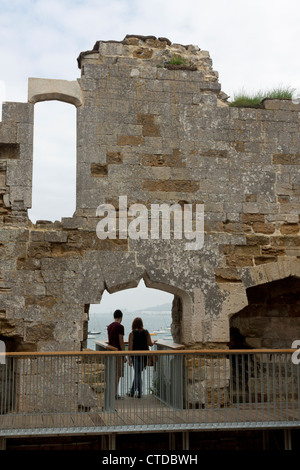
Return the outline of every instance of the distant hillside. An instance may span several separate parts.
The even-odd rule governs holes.
[[[138,315],[142,313],[140,312],[150,312],[157,313],[169,311],[171,313],[172,306],[172,302],[171,302],[151,307],[141,308],[134,310],[123,308],[122,309],[123,314],[125,315],[129,314],[130,315],[140,316]],[[89,314],[90,318],[94,315],[110,314],[113,315],[113,308],[111,311],[101,312],[95,310],[90,312]]]
[[[166,311],[170,311],[171,313],[172,303],[166,303],[164,304],[155,306],[146,308],[139,309],[132,312],[132,313],[136,313],[142,311],[151,311],[155,312]]]

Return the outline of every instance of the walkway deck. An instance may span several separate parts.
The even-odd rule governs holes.
[[[37,415],[29,415],[23,416],[19,414],[9,413],[0,417],[0,435],[16,435],[69,434],[81,432],[86,434],[114,432],[119,433],[130,432],[191,430],[195,429],[200,430],[258,428],[291,428],[299,426],[300,412],[297,403],[293,404],[280,403],[272,404],[242,404],[221,408],[208,408],[183,410],[175,409],[169,407],[153,396],[149,395],[140,399],[126,397],[122,400],[116,401],[116,407],[114,411],[90,411],[74,413],[64,413]]]

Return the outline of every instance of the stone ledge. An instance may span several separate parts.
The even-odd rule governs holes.
[[[83,99],[81,89],[79,85],[78,81],[71,81],[52,79],[28,78],[28,101],[34,104],[43,101],[56,100],[72,104],[79,108],[83,103]]]

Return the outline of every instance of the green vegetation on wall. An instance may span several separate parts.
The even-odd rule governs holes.
[[[235,107],[250,107],[257,108],[262,107],[262,101],[267,98],[274,99],[292,99],[295,90],[289,87],[280,87],[272,89],[266,91],[260,90],[257,93],[249,94],[243,91],[236,94],[234,97],[233,101],[229,103],[230,106]]]

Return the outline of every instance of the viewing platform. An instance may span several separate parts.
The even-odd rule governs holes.
[[[186,350],[180,345],[157,344],[155,350],[144,352],[123,352],[108,350],[102,341],[96,346],[107,350],[90,352],[7,353],[1,366],[0,391],[0,438],[8,438],[32,436],[83,435],[93,434],[110,436],[110,447],[114,448],[113,439],[117,434],[149,432],[182,432],[184,437],[184,448],[188,449],[188,433],[194,431],[215,430],[284,429],[289,447],[289,431],[300,426],[299,379],[299,365],[293,363],[293,350]],[[128,396],[135,372],[129,363],[132,356],[146,356],[147,364],[142,373],[143,393],[141,398]],[[119,400],[115,396],[115,378],[118,374],[122,371],[118,389]]]

